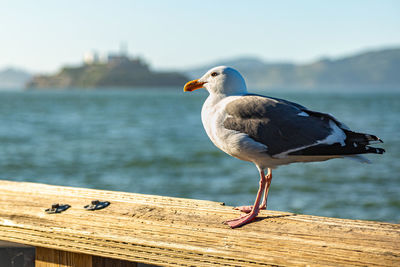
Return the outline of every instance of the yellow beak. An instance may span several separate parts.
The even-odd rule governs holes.
[[[204,86],[205,82],[200,82],[196,79],[197,80],[193,80],[185,84],[184,88],[184,92],[189,92],[193,91],[197,89],[203,88],[203,84]]]

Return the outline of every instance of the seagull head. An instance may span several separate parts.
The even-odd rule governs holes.
[[[244,79],[240,73],[236,70],[230,67],[223,66],[219,66],[211,69],[207,72],[200,78],[189,82],[184,86],[184,92],[192,91],[197,89],[204,88],[211,94],[232,95],[238,95],[243,94],[247,92],[246,84]]]

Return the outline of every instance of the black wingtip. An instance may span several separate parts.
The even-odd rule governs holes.
[[[381,148],[372,147],[370,146],[366,146],[365,148],[368,153],[382,154],[386,152],[385,149]]]
[[[331,145],[319,145],[308,147],[307,148],[289,153],[289,155],[298,155],[311,156],[316,155],[320,156],[335,155],[350,155],[365,154],[369,153],[374,154],[384,154],[386,149],[369,146],[359,145],[356,146],[348,144],[345,146],[341,146],[341,144],[336,143]]]
[[[383,140],[382,140],[378,137],[374,135],[368,134],[364,134],[367,139],[369,142],[373,141],[377,141],[381,143],[383,143]]]
[[[355,142],[359,145],[366,145],[376,143],[383,143],[383,140],[382,140],[378,137],[374,135],[370,134],[361,133],[355,132],[348,130],[344,130],[346,134],[346,139],[347,137],[348,142]]]

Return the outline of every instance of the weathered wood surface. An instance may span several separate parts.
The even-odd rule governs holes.
[[[220,264],[230,266],[284,265],[365,266],[377,265],[384,266],[400,266],[400,225],[379,222],[350,220],[320,217],[273,211],[262,211],[258,220],[241,228],[232,230],[221,222],[238,216],[240,212],[216,202],[175,198],[118,192],[5,181],[0,181],[0,239],[40,247],[98,256],[165,266],[188,265],[203,266]],[[96,199],[110,201],[111,205],[103,210],[93,211],[84,210],[83,206]],[[71,208],[61,214],[47,214],[43,211],[55,202],[71,204]]]
[[[36,247],[36,256],[35,267],[58,267],[63,266],[61,267],[67,266],[82,267],[92,267],[92,256],[85,254],[75,253],[40,247]]]
[[[77,253],[41,247],[36,247],[36,256],[35,267],[138,267],[137,263],[129,261],[125,261],[117,259],[106,258],[97,256],[93,256],[88,254]]]

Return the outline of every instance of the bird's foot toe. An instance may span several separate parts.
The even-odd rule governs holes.
[[[240,210],[241,212],[250,213],[252,211],[253,207],[254,206],[240,206],[233,208],[236,210]]]
[[[238,210],[242,212],[249,213],[253,210],[253,206],[252,205],[250,206],[240,206],[233,208],[236,210]],[[266,209],[266,205],[261,205],[259,208],[259,210],[264,210]]]
[[[226,221],[225,220],[225,224],[229,225],[232,228],[236,228],[248,223],[249,223],[255,219],[256,215],[251,213],[249,214],[248,214],[239,218]]]

